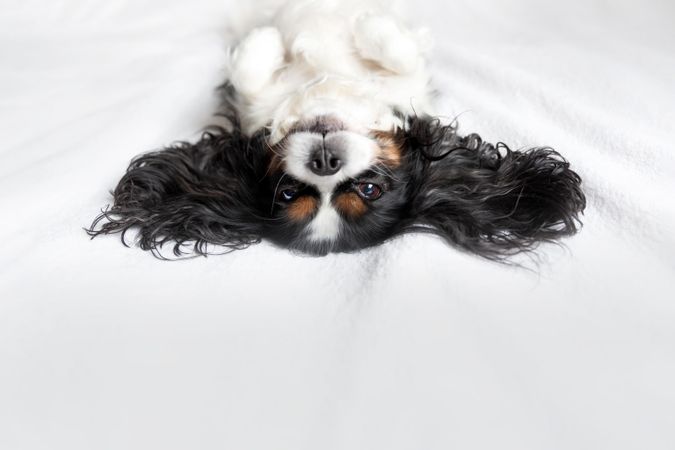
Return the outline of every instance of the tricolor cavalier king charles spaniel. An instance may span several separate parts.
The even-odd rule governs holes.
[[[286,248],[313,255],[360,250],[409,232],[434,233],[453,245],[491,259],[499,259],[576,232],[585,203],[580,177],[570,169],[567,161],[549,147],[514,152],[504,145],[486,143],[476,134],[458,135],[456,122],[446,123],[434,117],[429,73],[424,60],[430,44],[425,32],[408,29],[389,2],[371,0],[299,0],[285,2],[264,24],[249,31],[231,52],[227,81],[221,89],[224,103],[220,114],[227,118],[227,126],[209,128],[197,143],[179,143],[162,150],[141,155],[133,161],[113,192],[114,204],[97,218],[89,230],[91,236],[120,232],[135,230],[140,248],[158,253],[163,244],[171,243],[176,256],[187,250],[205,255],[215,246],[238,250],[265,239]]]

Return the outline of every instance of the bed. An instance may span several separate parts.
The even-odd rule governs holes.
[[[227,22],[238,2],[225,0],[146,0],[109,2],[9,0],[0,16],[0,236],[0,449],[46,449],[263,449],[535,449],[672,449],[675,445],[675,170],[675,52],[674,3],[656,0],[540,2],[532,0],[428,1],[417,4],[409,19],[429,27],[436,41],[432,64],[440,111],[459,118],[461,129],[518,148],[549,144],[565,155],[583,178],[588,201],[583,231],[560,246],[547,245],[507,266],[456,251],[432,236],[407,236],[366,251],[315,258],[295,255],[265,243],[228,255],[163,262],[140,250],[122,246],[116,236],[89,240],[83,229],[110,200],[109,192],[133,155],[182,139],[194,139],[209,122],[218,102],[214,88],[223,81],[225,56],[232,29]]]

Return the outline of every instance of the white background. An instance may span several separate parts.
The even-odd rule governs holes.
[[[237,2],[156,0],[106,2],[2,0],[0,22],[0,449],[59,449],[415,450],[456,449],[675,449],[675,163],[674,152],[675,7],[668,1],[445,1],[417,3],[410,20],[430,27],[437,43],[432,62],[440,107],[448,116],[460,115],[461,129],[515,148],[549,144],[564,154],[583,177],[589,200],[584,231],[561,247],[543,246],[538,269],[505,267],[461,253],[428,236],[409,236],[358,254],[309,259],[263,244],[232,255],[178,262],[160,262],[141,250],[124,248],[115,236],[89,241],[82,229],[110,199],[108,195],[132,156],[179,139],[194,138],[217,104],[213,89],[222,81],[227,42],[227,22]]]

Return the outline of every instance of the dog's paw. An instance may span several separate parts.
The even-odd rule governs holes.
[[[355,24],[354,37],[355,46],[363,58],[377,62],[384,68],[399,74],[409,74],[416,70],[420,62],[421,51],[414,35],[402,29],[393,18],[366,14],[357,19]]]
[[[258,93],[268,84],[275,72],[283,66],[285,53],[281,34],[277,28],[271,27],[265,27],[252,30],[233,52],[230,80],[237,90],[246,95],[252,95]]]

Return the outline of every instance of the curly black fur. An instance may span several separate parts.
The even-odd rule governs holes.
[[[265,156],[262,144],[266,137],[259,134],[250,139],[237,131],[231,132],[219,127],[205,132],[197,144],[180,142],[169,148],[145,154],[134,159],[113,192],[114,204],[98,216],[88,230],[91,236],[121,232],[122,241],[126,246],[125,235],[132,227],[138,230],[137,243],[144,250],[150,250],[160,257],[159,249],[168,242],[173,242],[173,253],[178,256],[184,253],[182,249],[185,244],[191,244],[193,253],[207,255],[207,244],[223,246],[231,250],[242,249],[259,242],[264,218],[258,214],[256,190]],[[246,185],[251,189],[241,189]]]
[[[414,170],[416,192],[413,198],[406,232],[416,231],[431,232],[462,248],[489,258],[496,259],[533,248],[539,241],[550,241],[576,233],[580,226],[579,214],[585,209],[585,197],[581,189],[581,178],[569,168],[569,163],[551,148],[535,148],[524,152],[513,151],[501,143],[496,146],[485,142],[476,134],[460,137],[456,132],[455,123],[444,127],[437,120],[414,118],[408,131],[410,152],[419,153]]]
[[[511,150],[501,143],[496,146],[483,142],[478,135],[458,136],[455,124],[443,125],[436,119],[425,117],[409,118],[404,134],[403,164],[391,174],[391,189],[363,219],[345,222],[340,239],[334,243],[312,243],[304,240],[302,228],[277,215],[271,206],[280,181],[269,177],[270,154],[265,131],[249,137],[242,134],[235,119],[231,130],[216,128],[206,132],[196,144],[179,143],[167,149],[142,155],[132,162],[113,193],[114,205],[97,216],[88,231],[92,237],[120,232],[126,246],[125,235],[130,229],[138,230],[137,245],[158,255],[162,245],[172,242],[174,255],[181,255],[188,244],[195,255],[207,255],[209,243],[231,250],[243,249],[264,239],[311,254],[325,254],[332,251],[353,251],[377,244],[397,235],[413,232],[434,233],[454,245],[490,259],[498,259],[534,248],[540,241],[551,241],[577,232],[585,205],[580,178],[557,152],[549,148],[537,148],[523,152]]]

